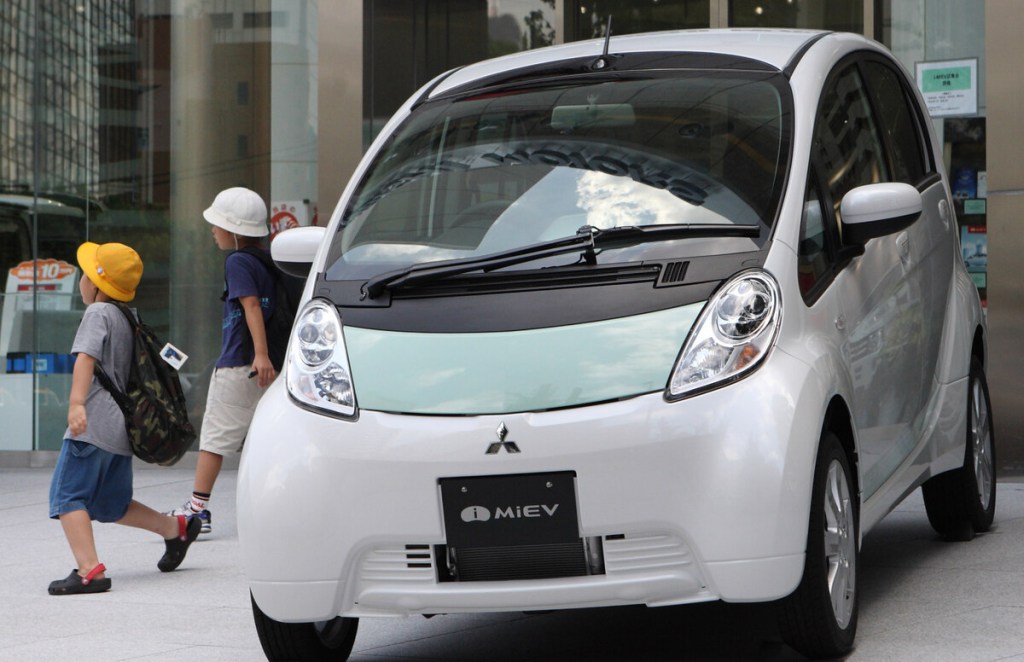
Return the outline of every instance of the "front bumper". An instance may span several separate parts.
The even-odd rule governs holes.
[[[465,417],[408,416],[361,411],[357,422],[334,419],[295,407],[278,380],[261,401],[247,439],[239,474],[238,509],[242,562],[256,600],[267,615],[285,622],[318,621],[338,615],[354,616],[527,610],[641,604],[656,606],[713,600],[760,601],[784,597],[796,587],[802,572],[814,460],[826,398],[819,381],[805,365],[779,350],[755,374],[733,385],[676,403],[666,403],[660,393],[612,403],[540,413]],[[580,536],[602,539],[605,573],[581,577],[479,582],[438,582],[436,546],[446,543],[438,478],[552,472],[575,471]],[[522,452],[485,454],[502,422]]]

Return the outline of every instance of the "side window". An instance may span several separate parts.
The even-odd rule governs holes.
[[[829,266],[826,241],[825,218],[821,197],[812,175],[808,180],[806,196],[802,216],[798,247],[798,282],[800,290],[806,301],[809,294],[827,273]]]
[[[929,161],[922,147],[922,132],[917,118],[909,105],[906,91],[901,83],[899,74],[885,64],[875,61],[867,61],[865,65],[866,76],[870,83],[880,126],[884,132],[890,149],[890,162],[893,168],[893,180],[910,184],[916,184],[932,169],[927,165]]]
[[[837,222],[839,217],[839,206],[843,196],[850,190],[858,186],[890,180],[881,140],[873,117],[863,81],[855,66],[849,66],[833,79],[825,89],[815,128],[815,148],[822,171],[829,188],[828,192]]]

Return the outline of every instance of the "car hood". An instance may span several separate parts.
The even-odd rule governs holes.
[[[411,414],[452,415],[480,415],[546,410],[605,402],[664,390],[682,345],[706,302],[697,303],[611,320],[547,328],[491,333],[431,333],[386,331],[348,326],[344,330],[358,406],[362,409]]]

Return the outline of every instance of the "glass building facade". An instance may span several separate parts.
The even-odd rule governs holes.
[[[71,365],[68,351],[81,312],[74,249],[83,240],[127,243],[139,251],[146,265],[136,304],[144,320],[190,356],[182,374],[194,422],[201,423],[207,382],[219,348],[223,260],[200,214],[220,189],[246,185],[265,197],[272,214],[272,233],[290,225],[325,223],[357,162],[392,113],[413,92],[447,69],[503,54],[577,40],[654,30],[720,27],[779,27],[838,30],[866,34],[890,47],[910,71],[931,63],[974,66],[977,107],[935,117],[952,183],[961,182],[957,200],[965,245],[971,245],[975,283],[986,299],[993,276],[987,265],[987,197],[986,8],[1012,15],[1013,0],[967,3],[953,0],[197,0],[5,0],[0,5],[0,315],[0,451],[57,450],[65,424]],[[993,394],[997,409],[1021,409]],[[1002,425],[1000,445],[1019,435]]]

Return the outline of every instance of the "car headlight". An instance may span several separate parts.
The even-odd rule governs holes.
[[[298,315],[289,348],[286,382],[289,393],[299,404],[345,417],[353,417],[356,411],[355,397],[340,318],[335,307],[324,300],[314,299],[304,306]]]
[[[781,315],[781,298],[777,282],[764,271],[746,271],[735,276],[712,296],[684,344],[676,363],[666,393],[666,399],[675,400],[736,380],[749,373],[761,363],[775,341]]]

